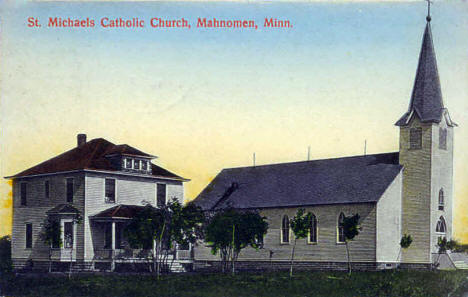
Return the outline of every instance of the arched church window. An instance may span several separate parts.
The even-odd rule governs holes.
[[[421,149],[422,145],[422,128],[418,127],[419,128],[411,128],[410,131],[410,149]]]
[[[445,233],[446,231],[446,226],[445,219],[441,216],[439,219],[438,223],[437,221],[436,232],[441,233]]]
[[[287,215],[284,215],[283,218],[282,222],[281,237],[281,242],[284,243],[289,243],[290,224],[290,223]]]
[[[308,242],[311,243],[317,243],[317,237],[318,231],[316,215],[312,214],[311,219],[311,223],[309,233]]]
[[[439,192],[438,205],[438,209],[440,210],[444,210],[444,192],[442,188],[441,188]]]
[[[337,229],[337,242],[342,243],[344,243],[345,242],[344,227],[343,225],[345,216],[344,215],[343,213],[340,213],[338,220]]]
[[[447,150],[447,129],[443,128],[440,128],[439,131],[439,149]]]

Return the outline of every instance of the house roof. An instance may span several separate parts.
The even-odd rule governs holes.
[[[430,23],[430,19],[429,18],[425,28],[418,64],[417,70],[410,102],[409,109],[396,123],[397,126],[402,126],[407,125],[412,115],[416,114],[422,122],[433,122],[438,123],[441,121],[443,113],[446,111],[443,104],[441,89],[435,53],[433,45]],[[448,124],[451,126],[456,125],[449,120]]]
[[[60,204],[55,207],[47,211],[47,214],[75,214],[79,213],[79,210],[69,204]]]
[[[298,206],[336,204],[377,202],[388,187],[403,168],[399,163],[399,153],[380,154],[299,162],[224,169],[215,178],[198,196],[193,202],[205,210],[212,210],[232,207],[240,209],[255,208],[289,207]]]
[[[132,205],[125,205],[122,204],[112,207],[100,212],[92,217],[92,218],[96,219],[101,218],[103,219],[108,218],[133,218],[137,213],[143,209],[144,209],[144,206]]]
[[[35,175],[46,174],[79,170],[89,170],[118,171],[112,164],[109,156],[116,154],[130,155],[152,158],[152,156],[128,145],[116,145],[102,138],[98,138],[89,141],[57,156],[21,172],[7,178],[15,178]],[[163,168],[151,163],[152,175],[156,177],[176,179],[184,181],[187,180]]]

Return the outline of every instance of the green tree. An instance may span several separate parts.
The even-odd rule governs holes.
[[[404,234],[401,239],[400,242],[400,247],[399,252],[397,258],[397,262],[398,262],[401,256],[402,250],[405,249],[409,248],[412,243],[413,239],[412,239],[411,235]]]
[[[12,268],[11,251],[11,235],[7,235],[0,238],[0,275],[6,273],[11,272]]]
[[[255,249],[259,249],[263,244],[263,237],[266,233],[268,228],[268,224],[265,217],[260,216],[258,212],[252,211],[243,212],[233,209],[227,209],[215,213],[210,219],[206,227],[205,234],[205,240],[215,256],[219,251],[222,264],[222,268],[223,272],[228,271],[229,261],[231,264],[233,274],[235,271],[235,263],[241,250],[246,247],[250,246]]]
[[[44,220],[41,233],[39,235],[40,240],[46,244],[49,248],[49,264],[48,271],[51,272],[52,270],[52,248],[59,248],[62,246],[60,222],[58,218],[53,216],[47,216]]]
[[[124,233],[131,247],[135,249],[140,249],[151,250],[152,260],[153,265],[150,265],[150,270],[157,273],[158,277],[160,273],[160,261],[163,237],[166,229],[166,214],[165,216],[166,209],[156,208],[149,204],[147,204],[143,209],[136,214],[125,228]]]
[[[309,212],[305,213],[305,210],[301,208],[297,212],[295,216],[290,221],[291,228],[295,236],[291,254],[290,271],[290,277],[294,276],[293,275],[293,266],[294,256],[296,244],[298,239],[302,239],[307,237],[309,233],[312,224],[311,220],[313,215]]]
[[[343,220],[344,221],[340,222],[340,227],[344,229],[343,230],[346,248],[347,253],[348,265],[348,272],[350,276],[352,271],[351,266],[350,257],[349,246],[349,242],[353,240],[360,232],[362,229],[359,224],[360,217],[358,213],[354,215],[349,217],[344,216]]]

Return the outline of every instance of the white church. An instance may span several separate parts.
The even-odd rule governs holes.
[[[430,268],[436,260],[438,251],[437,244],[440,237],[452,238],[453,190],[453,142],[455,125],[443,103],[430,23],[431,19],[428,15],[423,37],[416,76],[408,109],[395,124],[400,130],[399,152],[299,162],[224,169],[216,177],[199,195],[194,201],[204,209],[213,211],[228,207],[239,209],[256,209],[268,219],[269,229],[264,239],[264,248],[260,250],[247,249],[240,254],[238,267],[249,269],[262,269],[272,266],[287,267],[294,238],[288,222],[301,207],[313,214],[311,230],[307,239],[298,241],[296,248],[298,267],[317,269],[345,269],[347,260],[343,234],[339,224],[343,217],[358,213],[361,219],[362,232],[349,244],[352,264],[355,269],[378,269],[391,268],[399,265],[412,268]],[[201,245],[195,248],[195,268],[201,269],[216,265],[219,257],[211,255],[209,248]],[[411,246],[400,253],[400,240],[406,233],[414,239]]]

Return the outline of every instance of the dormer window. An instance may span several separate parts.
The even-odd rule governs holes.
[[[140,160],[134,160],[134,168],[135,170],[139,170],[140,168]]]
[[[130,169],[132,168],[132,159],[128,158],[126,158],[125,161],[125,168]]]

